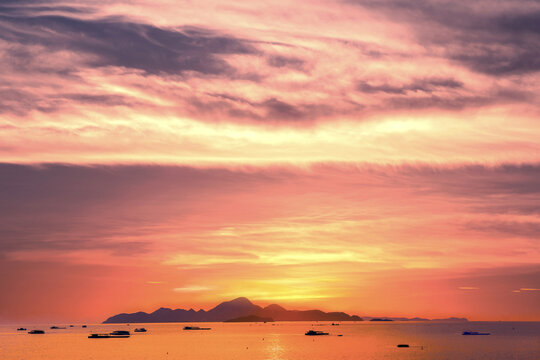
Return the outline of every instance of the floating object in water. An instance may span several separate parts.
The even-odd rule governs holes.
[[[203,328],[196,326],[186,326],[182,329],[185,330],[211,330],[211,328]]]
[[[147,329],[143,328],[137,328],[133,331],[136,332],[147,332]]]
[[[117,330],[110,333],[110,337],[114,337],[123,338],[130,337],[130,333],[129,331],[121,330]]]
[[[46,333],[42,330],[32,330],[27,333],[29,334],[44,334]]]
[[[408,348],[410,347],[409,344],[398,344],[397,347],[400,348]]]
[[[461,334],[464,335],[490,335],[490,333],[485,333],[474,331],[465,331]]]
[[[94,333],[89,335],[88,338],[100,339],[103,338],[128,338],[130,337],[130,333],[129,331],[121,330],[117,330],[110,333]]]
[[[82,328],[87,328],[87,325],[82,325]]]
[[[332,326],[338,326],[341,324],[337,323],[331,323]]]
[[[321,331],[310,330],[304,334],[310,336],[329,335],[329,333]]]
[[[108,334],[102,333],[103,334],[97,333],[93,333],[88,336],[88,338],[98,339],[105,338],[109,338],[111,337],[110,334],[106,333]]]
[[[340,337],[344,336],[341,334],[336,335],[339,337]]]
[[[28,329],[24,328],[20,327],[22,328],[18,328],[17,331],[25,331]]]

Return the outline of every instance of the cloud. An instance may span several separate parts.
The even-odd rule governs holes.
[[[58,4],[54,4],[48,7],[46,4],[51,2],[43,1],[16,1],[9,0],[1,2],[0,7],[0,14],[8,14],[22,16],[33,12],[46,13],[66,13],[78,15],[92,13],[92,9],[79,6],[63,6]],[[44,4],[46,5],[39,5]]]
[[[432,93],[438,89],[445,88],[454,89],[463,88],[463,83],[450,78],[428,78],[426,79],[417,79],[410,83],[401,85],[392,85],[384,83],[380,84],[372,84],[366,81],[362,81],[358,82],[357,89],[362,92],[367,93],[378,93],[380,92],[392,94],[405,94],[409,92],[415,92]]]
[[[135,257],[153,252],[152,245],[155,241],[152,226],[168,218],[189,212],[189,208],[211,194],[218,194],[237,187],[240,183],[249,188],[250,174],[235,174],[223,169],[208,170],[178,167],[154,167],[150,166],[120,167],[85,167],[54,165],[38,167],[0,164],[0,187],[10,190],[0,194],[0,216],[5,220],[0,223],[1,240],[1,254],[44,252],[57,253],[104,251],[116,257]],[[199,191],[199,197],[194,199],[190,194]],[[169,202],[172,198],[177,199],[181,203]]]
[[[404,182],[408,177],[412,182],[416,178],[430,178],[433,184],[427,188],[426,191],[443,191],[454,195],[468,197],[466,196],[480,197],[494,195],[505,195],[509,196],[530,195],[536,195],[540,194],[540,184],[536,180],[540,173],[540,164],[532,163],[534,164],[503,164],[491,166],[478,164],[476,165],[470,165],[441,167],[431,166],[420,166],[405,165],[396,168],[405,175]]]
[[[291,68],[298,70],[303,70],[305,65],[305,61],[303,59],[296,57],[285,56],[279,55],[272,55],[267,58],[268,64],[273,67],[280,68],[286,67]]]
[[[221,56],[233,54],[253,54],[257,52],[249,42],[230,36],[205,29],[193,27],[174,28],[162,28],[148,24],[135,22],[121,17],[113,17],[97,19],[90,19],[66,15],[40,14],[45,11],[41,8],[27,7],[19,10],[24,14],[0,12],[0,39],[12,44],[30,46],[39,46],[51,56],[58,52],[66,50],[85,55],[81,60],[88,66],[98,67],[113,66],[139,70],[149,74],[161,74],[180,75],[189,71],[207,75],[216,75],[235,76],[235,69]],[[19,57],[18,62],[25,62],[26,53],[12,54]]]
[[[314,264],[323,264],[339,262],[344,263],[375,263],[379,260],[372,259],[367,255],[367,251],[356,252],[352,251],[332,251],[325,249],[327,251],[310,251],[309,249],[301,247],[295,248],[282,249],[279,253],[272,249],[265,251],[265,249],[257,249],[253,252],[221,254],[217,253],[211,254],[204,253],[188,254],[179,254],[164,262],[166,265],[194,265],[202,267],[206,266],[211,267],[218,265],[229,264],[246,264],[261,265],[284,266],[294,265],[298,266]]]
[[[323,104],[297,104],[293,105],[276,98],[270,98],[261,103],[260,105],[266,112],[265,117],[272,119],[293,121],[298,120],[312,120],[327,115],[334,111],[330,108]]]
[[[358,104],[350,104],[349,109],[337,108],[325,103],[296,102],[292,103],[276,97],[271,97],[261,101],[255,101],[245,97],[223,93],[208,93],[197,97],[193,97],[189,102],[187,106],[191,109],[191,114],[200,118],[204,117],[212,121],[225,115],[226,118],[248,123],[254,123],[270,125],[274,124],[297,124],[308,125],[316,123],[319,120],[327,118],[333,115],[348,113],[359,113],[364,107]]]
[[[454,1],[429,0],[415,1],[389,0],[380,1],[361,0],[346,1],[384,14],[390,18],[403,22],[414,29],[420,42],[436,53],[440,53],[447,58],[460,63],[477,72],[493,75],[502,75],[531,73],[540,70],[540,32],[536,20],[540,13],[540,7],[536,1],[519,2],[519,7],[514,0],[501,1],[496,4],[485,0],[472,3],[464,0]]]
[[[366,122],[382,115],[390,117],[400,114],[438,112],[462,112],[479,108],[530,106],[536,101],[536,81],[514,74],[513,78],[484,77],[489,66],[478,65],[480,74],[471,74],[469,63],[474,63],[484,52],[473,47],[483,46],[484,40],[475,37],[490,32],[479,24],[468,40],[468,17],[502,17],[487,23],[514,34],[526,34],[520,41],[535,37],[535,27],[530,19],[514,19],[514,9],[505,17],[498,13],[483,14],[475,7],[438,1],[405,2],[388,0],[379,2],[368,1],[348,2],[347,11],[366,21],[352,22],[348,14],[329,3],[308,10],[318,20],[315,24],[303,18],[287,17],[288,27],[277,32],[273,29],[276,21],[284,21],[274,7],[262,19],[237,8],[209,16],[207,12],[190,13],[190,5],[175,7],[166,3],[154,8],[143,2],[117,7],[95,2],[85,7],[79,4],[8,1],[0,10],[0,61],[5,65],[0,74],[5,79],[0,98],[0,112],[32,122],[47,114],[49,127],[62,127],[55,121],[56,115],[69,114],[68,127],[73,128],[78,121],[113,118],[151,131],[155,129],[139,119],[142,115],[176,123],[186,119],[208,123],[235,123],[282,128],[314,127],[321,123],[343,121]],[[494,60],[507,50],[498,52],[499,45],[493,45],[496,49],[484,57],[513,66],[510,61]],[[107,124],[100,124],[102,134],[109,131]],[[383,32],[371,32],[372,27],[388,29]],[[240,17],[246,21],[232,21],[227,16]],[[471,55],[473,60],[456,58]]]
[[[530,292],[540,291],[540,289],[534,288],[521,288],[518,290],[512,290],[513,293]]]
[[[368,95],[374,99],[380,99],[380,104],[372,105],[371,108],[401,110],[421,110],[425,109],[454,110],[460,110],[470,108],[486,107],[493,104],[523,102],[531,99],[530,94],[512,89],[496,89],[489,92],[479,93],[466,88],[463,82],[452,78],[427,78],[413,79],[406,83],[392,82],[386,82],[381,79],[357,81],[356,90],[362,94]]]
[[[153,301],[175,303],[174,294],[212,295],[211,286],[223,294],[239,293],[249,285],[250,293],[262,297],[306,294],[314,299],[329,293],[337,299],[361,293],[365,303],[379,304],[372,294],[388,291],[399,293],[415,284],[424,302],[430,297],[425,292],[475,297],[477,293],[508,293],[517,288],[534,288],[538,274],[538,237],[495,237],[489,229],[472,231],[462,226],[475,220],[493,221],[494,226],[509,220],[504,214],[500,217],[478,212],[475,206],[490,204],[494,198],[503,199],[506,204],[518,206],[525,196],[538,200],[539,192],[519,192],[519,184],[526,183],[535,176],[537,166],[417,166],[353,165],[326,163],[312,166],[217,167],[141,166],[78,166],[56,165],[27,166],[4,164],[0,166],[0,231],[1,267],[3,263],[31,264],[45,258],[57,264],[81,264],[125,267],[126,276],[119,276],[117,270],[107,274],[116,281],[130,282],[121,289],[156,279],[170,286],[143,286],[139,291]],[[513,221],[522,222],[529,216],[512,214]],[[267,282],[277,277],[291,282]],[[178,278],[190,280],[187,284],[178,283]],[[306,285],[297,294],[298,282]],[[388,278],[397,283],[387,285]]]
[[[433,266],[433,259],[452,262],[456,251],[471,246],[474,238],[481,256],[465,256],[459,261],[489,261],[494,258],[530,260],[535,256],[534,241],[540,233],[537,224],[525,215],[498,213],[484,209],[494,205],[510,209],[537,203],[540,191],[534,187],[539,165],[490,167],[374,166],[319,165],[306,169],[294,167],[228,168],[198,168],[167,166],[101,166],[87,167],[55,165],[35,166],[0,165],[0,186],[6,190],[0,197],[0,216],[5,220],[0,224],[2,254],[19,258],[47,253],[51,256],[81,252],[90,255],[98,252],[117,259],[156,258],[161,264],[218,266],[225,264],[264,264],[278,266],[325,263],[386,263],[400,260],[413,267]],[[447,244],[434,251],[429,240],[444,229]],[[344,246],[332,250],[317,243],[327,237]],[[391,240],[396,234],[409,239],[404,246],[393,246]],[[272,238],[280,250],[256,242],[260,238]],[[430,215],[435,210],[448,218],[443,222]],[[511,236],[515,245],[510,250],[505,241]],[[354,234],[364,234],[359,244]],[[401,198],[404,202],[394,202],[395,197]]]
[[[175,292],[186,293],[190,293],[208,291],[214,289],[211,287],[206,286],[190,285],[192,286],[187,286],[175,288],[172,290]]]
[[[513,222],[501,220],[497,221],[471,222],[465,226],[469,230],[485,233],[491,233],[495,236],[507,238],[521,237],[530,238],[538,238],[540,235],[540,222]]]

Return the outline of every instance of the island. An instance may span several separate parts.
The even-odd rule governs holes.
[[[362,318],[356,315],[350,315],[343,312],[324,312],[320,310],[288,310],[279,305],[274,304],[263,307],[254,304],[245,297],[240,297],[230,301],[226,301],[207,311],[201,309],[197,311],[193,309],[186,310],[180,309],[161,308],[151,313],[142,312],[130,313],[124,313],[112,316],[105,320],[103,323],[148,323],[171,322],[221,322],[255,316],[251,319],[262,318],[271,319],[274,321],[362,321]]]
[[[223,302],[209,310],[179,309],[162,308],[150,313],[142,312],[117,314],[108,318],[102,323],[152,323],[175,322],[215,322],[292,321],[321,321],[336,322],[359,321],[422,321],[445,322],[464,322],[468,319],[454,317],[443,319],[429,319],[417,317],[412,318],[380,316],[374,317],[366,316],[362,318],[356,315],[352,315],[342,312],[326,312],[319,310],[289,310],[277,304],[273,304],[263,307],[255,304],[245,297],[240,297],[233,300]]]
[[[227,320],[223,321],[226,322],[271,322],[275,321],[272,318],[268,317],[262,317],[255,315],[247,315],[249,316],[245,316]]]

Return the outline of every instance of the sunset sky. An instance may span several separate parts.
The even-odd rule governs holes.
[[[221,301],[243,296],[260,305],[278,303],[288,308],[342,311],[361,316],[464,317],[475,320],[540,320],[540,2],[536,0],[367,0],[229,1],[1,0],[0,15],[0,323],[60,321],[99,322],[118,312],[154,311],[159,307],[208,309]]]

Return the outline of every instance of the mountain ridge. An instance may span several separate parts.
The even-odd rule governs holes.
[[[202,310],[195,311],[192,309],[188,310],[180,309],[160,308],[152,313],[148,313],[140,311],[135,313],[123,313],[111,316],[102,323],[138,323],[161,322],[221,322],[233,319],[251,316],[256,316],[266,318],[271,318],[277,321],[362,321],[362,318],[356,315],[349,315],[343,312],[324,312],[320,310],[288,310],[279,305],[275,304],[268,305],[264,308],[254,304],[248,299],[244,297],[240,297],[232,300],[223,302],[208,311]]]
[[[265,307],[254,304],[248,299],[244,297],[240,297],[232,300],[223,302],[208,311],[202,309],[195,311],[192,307],[188,310],[182,309],[172,309],[162,307],[150,313],[140,311],[133,313],[123,313],[111,316],[102,323],[146,323],[169,322],[222,322],[235,319],[249,317],[270,318],[276,321],[357,321],[370,320],[377,317],[366,316],[363,318],[356,315],[350,315],[344,312],[326,312],[319,310],[288,310],[277,304],[271,304]],[[465,318],[428,319],[417,317],[412,318],[396,317],[378,317],[378,318],[396,321],[425,321],[464,322],[469,321]]]

